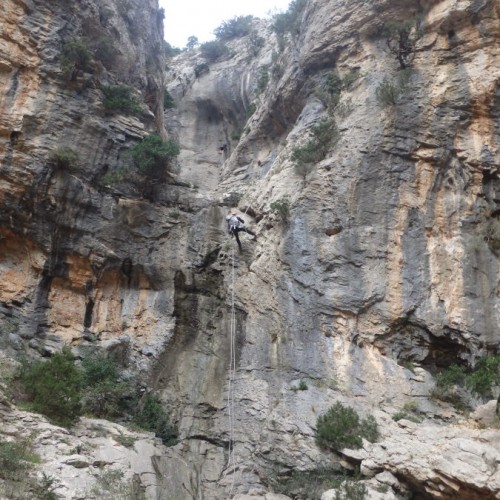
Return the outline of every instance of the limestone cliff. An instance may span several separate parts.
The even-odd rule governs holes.
[[[292,477],[295,471],[358,467],[372,498],[498,498],[500,494],[500,437],[492,401],[467,417],[430,397],[436,373],[456,362],[474,366],[481,357],[499,353],[499,214],[500,6],[495,0],[454,0],[306,1],[291,32],[277,38],[268,21],[257,21],[254,27],[262,42],[251,35],[230,41],[228,54],[208,64],[198,48],[168,61],[165,78],[161,41],[161,18],[155,2],[111,1],[100,6],[89,0],[74,7],[41,1],[8,0],[0,40],[1,119],[0,312],[4,316],[1,343],[6,357],[36,352],[45,356],[69,342],[76,352],[89,345],[126,350],[130,363],[160,394],[180,430],[178,445],[151,451],[158,488],[147,487],[158,498],[273,498],[277,477]],[[380,439],[359,449],[328,453],[315,446],[314,434],[317,417],[338,400],[365,414],[373,413],[381,429]],[[132,176],[109,182],[102,177],[120,172],[130,164],[128,149],[150,131],[178,140],[182,152],[163,181],[147,188]],[[109,115],[103,107],[103,86],[127,82],[142,99],[143,111],[137,116]],[[297,169],[296,153],[322,119],[331,124],[331,140],[320,158]],[[93,62],[67,79],[59,57],[69,39],[88,37]],[[394,54],[387,43],[389,21],[412,22],[418,34],[409,52]],[[235,209],[258,234],[256,243],[245,237],[241,254],[226,231],[224,216]],[[51,153],[62,145],[78,150],[79,164],[70,170],[55,167]],[[393,419],[394,413],[409,407],[418,408],[421,423]],[[98,39],[111,38],[115,52],[110,59],[99,57]],[[163,85],[176,104],[162,116]],[[272,208],[289,202],[287,213]]]

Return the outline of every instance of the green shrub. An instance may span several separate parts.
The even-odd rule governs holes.
[[[397,105],[396,104],[399,96],[402,90],[396,85],[385,78],[382,83],[377,86],[376,91],[376,97],[379,104],[384,107]]]
[[[201,44],[200,49],[202,57],[209,62],[214,62],[225,56],[230,52],[227,46],[223,41],[219,40],[215,40],[213,41],[209,41]]]
[[[50,160],[56,168],[63,169],[73,169],[77,167],[79,162],[79,158],[76,152],[70,148],[66,147],[61,147],[53,151],[50,156]]]
[[[81,372],[76,366],[70,349],[66,347],[61,352],[55,354],[47,361],[38,362],[24,369],[21,378],[24,389],[31,400],[31,406],[34,411],[41,413],[57,424],[67,427],[76,421],[81,412],[82,380]]]
[[[365,484],[359,481],[355,480],[350,480],[346,479],[340,483],[338,487],[336,487],[335,500],[364,500],[368,492]]]
[[[178,155],[180,151],[178,144],[174,141],[170,139],[164,140],[156,134],[151,134],[143,139],[142,141],[131,148],[130,153],[133,159],[135,165],[138,170],[145,175],[150,176],[160,175],[166,163]]]
[[[101,89],[104,95],[103,104],[107,111],[114,113],[137,114],[141,112],[141,108],[138,101],[133,92],[133,89],[125,85],[114,85],[110,86],[105,86]]]
[[[11,479],[18,472],[30,468],[32,463],[40,463],[40,457],[33,452],[31,440],[27,439],[17,441],[6,441],[0,440],[0,479]]]
[[[245,16],[237,16],[229,20],[225,21],[218,27],[214,31],[216,38],[220,40],[229,40],[243,37],[247,35],[251,32],[252,24],[254,17],[250,15]]]
[[[104,186],[112,186],[117,184],[123,181],[125,177],[125,175],[124,171],[120,170],[112,172],[109,172],[103,175],[99,178],[99,183]]]
[[[101,500],[146,500],[146,496],[140,480],[129,479],[125,479],[123,471],[108,468],[100,473],[96,478],[96,483],[90,490],[88,496],[86,494],[85,498],[97,498]]]
[[[178,433],[176,427],[170,423],[170,420],[162,405],[161,401],[158,396],[148,393],[144,397],[134,418],[134,422],[141,428],[148,431],[154,432],[157,437],[161,438],[163,443],[168,446],[176,444]]]
[[[257,93],[261,93],[265,91],[269,82],[269,68],[267,64],[259,69],[259,75],[257,81]]]
[[[270,204],[270,208],[273,213],[280,217],[283,222],[287,223],[289,218],[290,212],[290,204],[289,199],[285,196],[275,201]]]
[[[135,393],[135,388],[132,383],[123,381],[120,377],[120,368],[117,362],[103,354],[98,354],[85,358],[82,362],[84,388],[82,396],[83,410],[97,417],[113,418],[122,415],[129,408],[131,399],[133,400]]]
[[[60,62],[63,73],[66,77],[72,80],[76,79],[79,73],[91,70],[92,55],[85,40],[81,38],[70,38],[64,45],[61,53]]]
[[[500,386],[500,355],[495,356],[486,357],[479,360],[474,370],[466,377],[466,386],[473,392],[485,399],[493,398],[493,393],[492,388]]]
[[[392,417],[393,420],[397,422],[398,421],[402,419],[408,420],[413,422],[416,423],[420,423],[422,422],[422,418],[420,416],[410,413],[403,411],[397,411]]]
[[[329,408],[325,414],[319,416],[317,420],[316,439],[317,444],[321,447],[334,450],[339,450],[343,448],[360,448],[362,445],[362,437],[374,443],[378,437],[378,427],[374,417],[370,415],[365,419],[360,420],[356,411],[350,407],[337,402],[333,406]]]
[[[171,109],[175,107],[175,102],[172,96],[166,88],[164,92],[164,96],[163,105],[164,109]]]
[[[493,397],[493,388],[500,386],[500,354],[486,357],[480,359],[474,369],[467,369],[466,367],[453,364],[441,372],[436,375],[436,385],[432,392],[432,396],[441,400],[451,402],[456,409],[463,410],[469,406],[467,399],[467,391],[484,399],[489,399]]]
[[[295,164],[295,170],[297,174],[301,175],[305,178],[308,173],[313,169],[314,165],[325,158],[330,148],[338,141],[339,133],[334,119],[323,119],[316,125],[312,127],[309,131],[311,138],[305,145],[294,148],[292,152],[292,159]]]

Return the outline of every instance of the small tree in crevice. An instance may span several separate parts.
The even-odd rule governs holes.
[[[401,70],[410,67],[415,56],[416,48],[416,43],[421,36],[420,23],[421,18],[418,16],[402,22],[394,21],[385,23],[382,29],[383,36],[385,37],[388,49],[395,56],[399,63]]]

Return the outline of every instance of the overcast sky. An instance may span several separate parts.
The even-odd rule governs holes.
[[[165,9],[165,38],[172,46],[184,48],[189,36],[196,36],[200,43],[210,40],[214,38],[213,31],[224,21],[240,15],[253,15],[257,17],[265,17],[271,11],[286,11],[291,0],[159,0],[160,6]]]

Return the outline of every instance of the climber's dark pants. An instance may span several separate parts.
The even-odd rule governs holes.
[[[240,227],[238,228],[232,228],[230,232],[231,232],[231,234],[235,236],[240,252],[242,250],[242,246],[239,238],[238,233],[242,231],[247,233],[255,237],[257,235],[249,229],[245,227]]]

